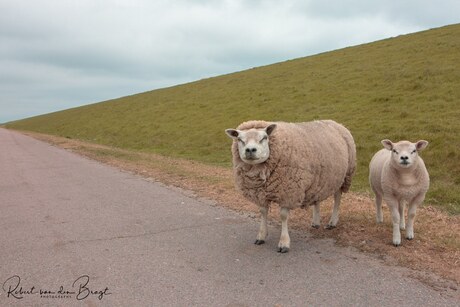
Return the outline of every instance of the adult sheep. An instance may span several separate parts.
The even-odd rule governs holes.
[[[401,237],[400,230],[405,230],[405,221],[404,216],[405,202],[408,202],[408,220],[406,234],[406,238],[410,240],[414,239],[414,232],[413,228],[416,211],[417,206],[423,202],[426,193],[429,187],[429,175],[427,171],[423,159],[417,154],[429,145],[427,141],[423,140],[413,143],[406,141],[401,141],[395,144],[389,140],[380,141],[385,148],[377,152],[373,157],[370,163],[369,181],[372,189],[376,196],[377,223],[383,222],[382,205],[382,197],[388,205],[391,211],[393,226],[393,245],[398,246],[401,244]]]
[[[290,243],[287,222],[290,209],[314,205],[312,227],[320,227],[319,203],[334,194],[334,208],[327,228],[334,228],[338,221],[338,212],[342,192],[348,192],[356,166],[356,150],[352,135],[345,127],[331,120],[316,121],[303,123],[270,122],[262,121],[249,121],[241,124],[235,129],[227,129],[226,133],[233,139],[232,149],[234,173],[236,186],[246,198],[259,206],[261,214],[261,220],[260,227],[255,244],[259,245],[265,243],[267,235],[267,215],[269,207],[272,202],[277,203],[281,207],[280,214],[282,225],[281,235],[278,246],[278,252],[284,253],[289,251]]]

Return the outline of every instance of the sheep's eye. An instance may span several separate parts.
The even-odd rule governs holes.
[[[266,137],[265,135],[260,141],[261,144],[263,141],[268,139],[267,135]]]
[[[416,153],[416,149],[415,149],[410,153],[415,154]]]
[[[238,138],[238,141],[242,143],[244,146],[245,144],[245,142],[240,138]]]
[[[394,152],[392,153],[398,154],[398,153],[395,149],[391,150]]]

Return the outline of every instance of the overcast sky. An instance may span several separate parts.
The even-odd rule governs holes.
[[[460,22],[460,0],[389,0],[381,1],[359,0],[281,0],[226,0],[124,0],[0,0],[0,123],[77,106],[101,101],[232,72],[404,34]]]

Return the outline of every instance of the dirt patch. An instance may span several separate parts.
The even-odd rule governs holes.
[[[321,229],[311,229],[310,224],[312,211],[301,209],[292,210],[289,222],[291,228],[308,231],[318,238],[334,238],[337,244],[344,246],[352,246],[364,252],[383,260],[386,264],[404,266],[415,270],[411,274],[440,291],[449,289],[457,292],[460,281],[460,216],[451,216],[429,205],[425,205],[418,210],[415,225],[415,239],[411,241],[403,239],[401,247],[396,248],[391,244],[392,236],[391,218],[388,210],[384,209],[384,224],[376,224],[374,204],[370,195],[347,193],[343,198],[338,227],[332,230]],[[233,184],[233,177],[230,169],[205,165],[197,162],[170,158],[157,155],[125,150],[64,138],[34,133],[23,132],[28,135],[90,158],[140,175],[150,180],[192,191],[196,197],[210,199],[220,205],[236,211],[248,213],[253,216],[258,216],[258,210],[256,206],[242,198],[236,191]],[[321,203],[322,225],[326,225],[332,209],[332,198]],[[279,222],[279,207],[273,206],[268,217],[275,222]],[[258,234],[255,228],[254,237]]]

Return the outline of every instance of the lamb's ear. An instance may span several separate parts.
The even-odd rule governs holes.
[[[428,141],[422,140],[421,140],[416,143],[416,149],[417,151],[421,151],[427,147],[428,143]]]
[[[238,138],[239,134],[239,131],[235,129],[226,129],[225,131],[228,136],[233,139]]]
[[[382,145],[387,149],[391,151],[393,148],[393,144],[390,140],[386,139],[385,139],[381,141]]]
[[[269,125],[269,126],[265,128],[265,130],[268,136],[271,136],[269,135],[273,132],[277,125],[276,124],[273,124]]]

